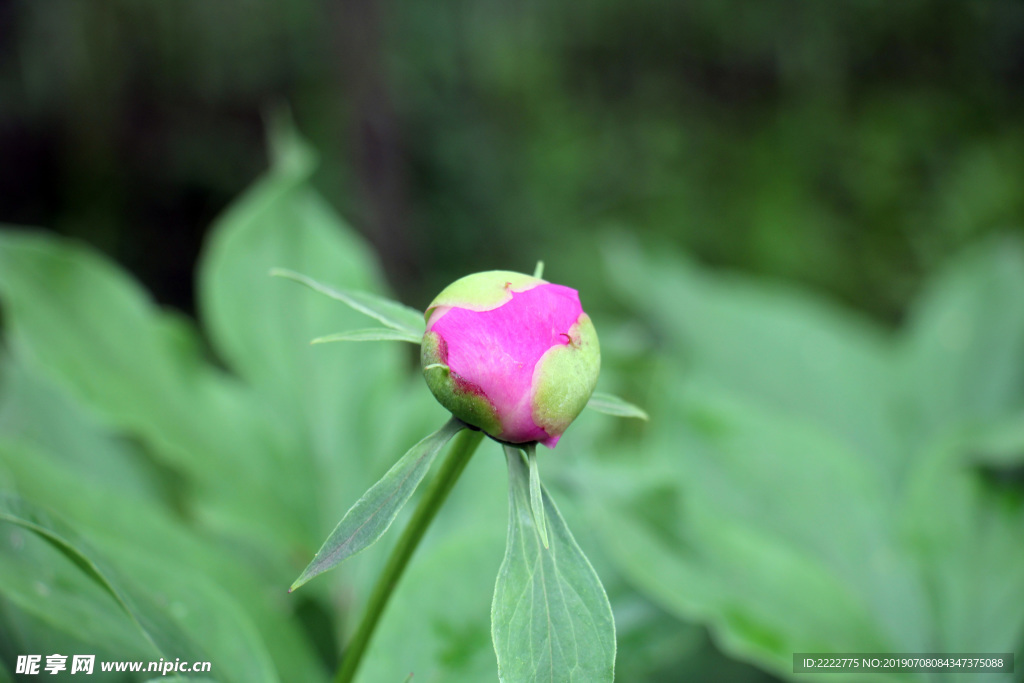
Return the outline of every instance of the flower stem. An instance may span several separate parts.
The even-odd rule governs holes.
[[[407,526],[395,546],[371,594],[363,618],[348,647],[335,677],[335,683],[352,683],[379,620],[407,564],[432,521],[482,439],[484,434],[480,431],[465,429],[456,439],[436,476],[431,482],[417,506]]]

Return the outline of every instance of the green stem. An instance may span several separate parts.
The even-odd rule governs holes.
[[[363,618],[348,647],[335,677],[335,683],[352,683],[379,620],[407,564],[432,521],[482,439],[483,432],[466,429],[458,436],[437,474],[425,492],[402,535],[396,544],[371,594]]]

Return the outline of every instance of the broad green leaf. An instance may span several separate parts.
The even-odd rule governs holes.
[[[17,354],[43,368],[91,406],[117,422],[166,438],[160,414],[183,420],[182,405],[194,392],[187,384],[194,372],[183,373],[195,360],[184,358],[152,303],[128,277],[100,255],[84,247],[34,234],[7,232],[0,235],[0,296],[3,300],[7,333]],[[168,465],[199,470],[205,459],[197,450],[183,448],[166,454]]]
[[[386,532],[402,508],[411,497],[424,477],[437,454],[454,435],[466,427],[464,423],[452,417],[441,429],[417,443],[375,484],[350,508],[307,567],[291,586],[291,592],[319,574],[330,569],[374,543]]]
[[[355,500],[393,465],[396,457],[421,438],[449,416],[424,388],[420,377],[412,384],[407,370],[408,350],[393,344],[309,344],[309,340],[338,331],[365,327],[367,318],[349,307],[290,282],[267,276],[276,265],[347,290],[385,293],[377,257],[311,184],[312,163],[291,163],[288,158],[305,159],[304,144],[292,131],[270,137],[275,149],[271,169],[217,220],[201,258],[198,290],[200,314],[214,350],[268,413],[263,419],[279,429],[270,442],[278,448],[278,457],[266,470],[274,480],[274,495],[261,498],[264,509],[275,510],[274,502],[304,519],[303,529],[275,559],[309,560]],[[346,564],[342,581],[316,587],[284,603],[285,607],[320,601],[329,592],[337,592],[330,601],[358,613],[363,596],[368,594],[381,553],[371,551]],[[285,586],[299,573],[301,564],[284,577]]]
[[[1024,466],[1024,411],[1011,416],[1004,420],[993,421],[989,427],[970,434],[970,448],[965,454],[968,462],[980,465],[1007,469]]]
[[[95,554],[83,548],[82,542],[69,530],[23,500],[10,494],[0,495],[0,521],[17,526],[47,542],[111,597],[124,616],[134,625],[156,652],[165,657],[186,656],[204,661],[207,657],[205,652],[155,607],[142,602],[139,595],[129,595],[130,588],[110,567],[102,567]]]
[[[637,406],[628,402],[621,398],[614,395],[602,392],[594,392],[587,404],[586,407],[598,412],[618,417],[629,418],[634,418],[644,420],[649,420],[648,414],[643,410]]]
[[[293,121],[290,111],[286,107],[272,110],[267,122],[267,145],[272,164],[271,173],[286,178],[307,178],[312,174],[319,162],[319,156],[315,149],[301,136]]]
[[[0,354],[0,439],[26,442],[45,452],[59,454],[65,470],[92,481],[103,482],[127,494],[155,497],[159,496],[153,468],[127,440],[114,435],[58,387],[7,354]]]
[[[425,330],[424,318],[422,313],[400,303],[364,291],[348,291],[328,286],[302,274],[282,268],[272,268],[270,275],[288,279],[301,283],[319,293],[341,302],[391,328],[421,339]]]
[[[0,234],[0,289],[8,338],[16,358],[55,380],[110,424],[143,441],[150,456],[195,484],[202,494],[189,502],[196,507],[189,512],[214,524],[245,534],[258,545],[288,544],[298,533],[298,514],[288,505],[273,509],[264,501],[280,498],[281,478],[271,468],[280,460],[278,423],[267,419],[270,411],[240,391],[237,384],[206,363],[194,330],[179,317],[159,311],[139,288],[107,260],[85,247],[39,235],[8,232]]]
[[[194,586],[213,584],[230,594],[232,604],[248,613],[235,621],[255,624],[279,671],[310,681],[323,680],[327,677],[296,617],[266,585],[280,585],[291,578],[292,566],[284,561],[240,562],[236,548],[186,523],[174,509],[178,503],[174,487],[156,486],[156,473],[136,472],[131,468],[142,460],[126,443],[107,435],[58,389],[21,366],[10,362],[2,364],[4,381],[0,384],[0,473],[6,473],[21,496],[75,523],[75,530],[110,561],[123,556],[159,557],[172,582],[185,581]],[[213,610],[211,617],[203,620],[212,624],[232,613],[233,608],[216,609],[217,598],[205,599],[197,589],[185,590],[175,602],[197,610]],[[238,641],[246,629],[237,627],[220,629],[206,641],[212,651],[239,651]],[[85,624],[89,621],[77,616],[65,621]],[[149,588],[161,587],[165,582],[153,582]]]
[[[734,275],[714,274],[664,249],[647,255],[626,239],[612,240],[605,249],[610,280],[640,318],[644,316],[664,341],[663,372],[679,377],[699,377],[772,410],[818,423],[850,444],[888,475],[899,472],[899,440],[894,429],[893,402],[896,395],[894,343],[876,324],[806,292]],[[654,403],[647,408],[658,417]]]
[[[1024,637],[1024,545],[1021,541],[1021,531],[1024,527],[1024,496],[1018,483],[1002,483],[991,475],[967,464],[978,446],[974,439],[954,436],[937,443],[915,471],[909,487],[904,524],[920,553],[921,570],[927,577],[939,619],[934,624],[933,642],[938,651],[968,651],[1007,652],[1017,650]]]
[[[423,336],[416,336],[406,331],[387,328],[367,328],[328,335],[316,338],[310,343],[317,344],[344,341],[403,341],[420,344]]]
[[[216,221],[199,266],[199,300],[201,317],[216,352],[238,374],[272,416],[266,421],[281,428],[275,442],[281,449],[275,462],[265,470],[275,483],[275,495],[306,520],[300,543],[311,552],[345,511],[345,501],[354,499],[389,466],[392,454],[374,426],[381,412],[398,421],[393,409],[395,393],[403,388],[403,350],[394,345],[309,345],[310,340],[341,330],[362,327],[366,318],[345,306],[267,274],[278,265],[349,290],[382,292],[382,280],[375,255],[310,185],[313,164],[290,161],[308,159],[304,144],[293,131],[286,130],[270,137],[275,152],[270,170]]]
[[[20,642],[22,648],[34,646],[54,652],[60,652],[56,647],[73,643],[88,646],[104,653],[120,653],[123,657],[158,658],[161,653],[111,594],[57,547],[33,532],[0,520],[0,632],[10,641]]]
[[[291,680],[294,673],[281,666],[280,678],[253,621],[223,589],[201,574],[189,574],[180,567],[156,557],[127,552],[122,547],[116,554],[108,551],[109,560],[140,585],[153,604],[162,607],[181,630],[206,651],[205,660],[214,663],[214,673],[222,681],[240,683],[277,683],[280,679]],[[316,680],[322,680],[322,673],[318,672]],[[172,653],[172,657],[186,657]]]
[[[587,482],[591,512],[621,570],[649,596],[680,617],[705,621],[730,653],[759,663],[783,676],[791,675],[793,651],[925,651],[935,618],[915,559],[899,533],[892,493],[878,473],[840,439],[818,427],[750,403],[706,383],[690,383],[674,378],[681,386],[663,396],[662,409],[678,417],[675,425],[652,422],[651,438],[612,461],[601,460],[602,479]]]
[[[15,524],[43,539],[73,563],[79,570],[112,598],[117,610],[141,634],[152,649],[146,652],[134,651],[139,657],[215,661],[223,668],[221,678],[226,681],[250,681],[275,682],[274,668],[251,622],[223,592],[202,575],[189,575],[156,555],[147,555],[127,549],[114,553],[89,547],[81,537],[20,499],[8,498],[0,502],[0,521]],[[113,620],[109,601],[88,598],[89,594],[80,589],[50,599],[48,604],[39,604],[44,618],[63,615],[53,626],[87,639],[112,637],[121,629]],[[45,569],[29,564],[21,549],[15,548],[14,557],[5,556],[0,571],[9,579],[0,590],[24,609],[31,611],[52,591],[60,591],[74,578],[57,572],[48,586],[42,582],[52,563],[46,563]],[[24,570],[35,571],[38,577],[27,586],[15,580]],[[73,608],[78,610],[77,620],[68,620]],[[41,596],[35,590],[40,586],[47,588]]]
[[[530,486],[527,465],[517,449],[506,448],[509,473],[509,524],[506,553],[498,574],[492,606],[492,638],[498,662],[499,677],[504,683],[536,682],[563,683],[576,681],[594,683],[613,680],[616,647],[614,620],[606,594],[595,571],[573,538],[558,510],[545,490],[543,495],[548,521],[550,548],[544,548],[533,520],[530,502]]]
[[[930,286],[899,346],[851,317],[800,294],[715,274],[662,255],[650,260],[627,246],[608,254],[618,286],[645,315],[670,357],[653,365],[654,420],[644,434],[645,442],[601,461],[586,486],[592,514],[620,568],[651,597],[680,616],[706,622],[726,650],[790,678],[793,651],[970,651],[972,647],[1009,650],[1021,639],[1024,626],[1020,531],[1024,522],[1019,485],[997,468],[1019,463],[1022,392],[1024,258],[1017,242],[1001,242],[976,249]]]
[[[0,557],[0,578],[5,584],[0,594],[0,638],[6,653],[95,653],[98,661],[105,659],[126,659],[153,660],[161,657],[112,602],[109,596],[53,547],[30,532],[3,524],[2,553]],[[12,554],[24,565],[22,572],[12,571]],[[8,655],[0,657],[14,672],[15,657]],[[15,592],[22,592],[26,598],[21,600],[8,597]],[[106,605],[106,612],[95,609],[99,605]],[[17,676],[19,682],[27,679]]]
[[[916,447],[931,448],[929,441],[964,428],[983,426],[987,422],[1004,419],[1024,406],[1024,249],[1019,240],[1005,238],[980,244],[950,264],[930,284],[911,312],[909,325],[902,338],[906,403],[903,409]]]

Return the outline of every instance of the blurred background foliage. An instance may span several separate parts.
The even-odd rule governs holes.
[[[708,262],[806,283],[876,315],[897,319],[925,274],[970,240],[994,230],[1020,230],[1024,99],[1024,9],[1019,2],[799,2],[603,0],[587,3],[488,0],[289,2],[237,0],[167,3],[138,0],[28,2],[13,0],[0,6],[0,191],[4,220],[82,237],[125,263],[162,300],[189,311],[193,299],[191,269],[207,225],[263,169],[261,112],[285,100],[324,159],[315,183],[381,254],[389,280],[406,301],[420,306],[470,263],[486,266],[559,258],[574,278],[592,273],[579,243],[594,231],[615,225],[686,249]]]
[[[543,258],[550,278],[579,288],[601,334],[606,364],[601,386],[648,407],[653,421],[644,427],[585,413],[543,465],[564,513],[609,589],[619,628],[619,681],[762,680],[790,676],[792,651],[1010,651],[1024,644],[1024,192],[1024,6],[1016,2],[536,2],[253,2],[13,0],[0,6],[0,221],[31,228],[0,237],[0,297],[5,333],[0,395],[0,681],[23,652],[97,652],[110,659],[205,653],[217,681],[327,680],[388,542],[289,597],[282,593],[349,505],[412,443],[443,420],[402,346],[307,347],[315,336],[364,325],[339,306],[264,275],[271,266],[289,267],[335,285],[386,291],[419,308],[458,275],[494,267],[528,270]],[[399,591],[364,671],[365,680],[493,680],[487,617],[505,529],[504,468],[486,447],[475,459]],[[34,525],[67,540],[64,554],[26,530]],[[286,103],[308,146],[274,112]],[[112,591],[81,571],[83,557],[94,563]]]

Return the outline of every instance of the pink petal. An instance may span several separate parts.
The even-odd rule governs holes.
[[[546,439],[541,439],[540,443],[549,448],[552,449],[554,448],[561,437],[561,435],[558,435],[550,437]]]

